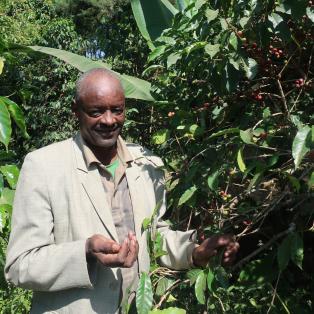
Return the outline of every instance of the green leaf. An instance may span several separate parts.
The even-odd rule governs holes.
[[[237,160],[238,166],[241,172],[245,172],[246,168],[246,166],[243,159],[242,152],[242,148],[240,149],[239,150],[237,154]]]
[[[213,44],[207,44],[205,47],[205,51],[211,58],[215,57],[220,50],[220,44],[216,44],[212,45]]]
[[[149,55],[148,58],[148,62],[150,62],[154,60],[158,57],[163,54],[166,48],[166,46],[164,45],[156,47]]]
[[[244,143],[249,144],[255,144],[252,141],[253,136],[252,131],[253,130],[249,129],[244,131],[240,130],[240,137]]]
[[[226,271],[222,266],[218,266],[215,270],[215,277],[218,282],[222,288],[227,289],[229,286],[229,277]]]
[[[195,285],[195,295],[197,299],[200,304],[205,304],[205,298],[206,280],[206,276],[204,271],[201,271],[197,277]]]
[[[219,13],[219,10],[215,10],[207,9],[205,13],[206,17],[207,17],[207,21],[210,22],[216,19]]]
[[[308,182],[308,185],[310,189],[313,188],[314,188],[314,173],[313,171]]]
[[[0,99],[0,142],[2,142],[5,146],[7,151],[8,149],[8,145],[11,138],[11,134],[12,132],[10,115],[6,105],[2,99]]]
[[[314,23],[314,8],[312,7],[307,7],[306,12],[307,15],[310,20]]]
[[[1,195],[0,200],[0,205],[5,204],[12,206],[13,204],[14,194],[14,190],[12,190],[8,188],[4,188]]]
[[[105,68],[111,71],[117,75],[121,81],[122,86],[123,86],[126,98],[139,99],[149,101],[155,101],[150,92],[151,84],[148,82],[132,76],[121,74],[111,70],[109,65],[100,61],[94,61],[90,59],[83,56],[59,49],[37,46],[29,46],[32,50],[47,54],[56,57],[61,60],[62,60],[76,68],[81,72],[85,72],[94,68]]]
[[[196,42],[192,44],[187,47],[183,50],[183,53],[187,55],[187,56],[192,52],[196,50],[204,48],[207,44],[207,42]]]
[[[167,129],[162,129],[153,134],[152,139],[152,143],[158,145],[160,145],[167,141],[170,137],[170,131]]]
[[[4,66],[4,61],[5,59],[1,57],[0,58],[0,76],[2,74]]]
[[[293,141],[292,148],[292,155],[294,159],[295,166],[296,170],[299,166],[303,158],[308,151],[310,151],[310,147],[309,143],[310,139],[310,133],[311,129],[309,126],[305,126],[301,128],[300,128],[297,133]]]
[[[198,276],[202,271],[202,269],[192,269],[188,271],[186,275],[187,275],[187,276],[190,281],[190,286],[191,286],[195,283]]]
[[[142,223],[142,231],[144,231],[148,229],[151,225],[151,218],[146,217],[146,219],[145,217]]]
[[[296,265],[301,269],[302,269],[302,265],[304,254],[303,244],[303,240],[298,233],[293,233],[291,237],[291,259],[295,265]]]
[[[269,16],[268,17],[269,21],[272,23],[273,27],[273,29],[276,29],[279,24],[283,21],[283,19],[280,15],[276,13],[273,13]]]
[[[19,170],[16,165],[4,165],[6,166],[1,166],[0,169],[1,172],[5,177],[9,184],[12,189],[15,189],[16,187],[17,182],[19,174]]]
[[[10,218],[12,213],[12,206],[7,204],[1,204],[0,207],[0,232],[2,232],[2,230],[6,225],[9,220],[10,222]]]
[[[177,61],[182,57],[181,53],[177,52],[170,54],[167,59],[167,68],[169,68],[173,65],[176,64]]]
[[[218,180],[217,180],[219,176],[220,172],[221,171],[217,170],[215,171],[208,177],[207,182],[210,189],[210,190],[215,191],[217,189],[218,185]]]
[[[244,60],[244,62],[242,63],[245,73],[246,77],[251,80],[254,79],[258,72],[258,65],[257,63],[254,59],[250,58],[246,59],[248,60]]]
[[[153,302],[153,296],[151,280],[148,274],[142,271],[136,293],[136,307],[138,314],[147,314],[150,310],[152,306]]]
[[[172,307],[167,308],[162,310],[158,309],[155,309],[149,312],[149,314],[186,314],[186,311],[183,309]]]
[[[195,186],[193,186],[191,187],[184,192],[181,196],[179,200],[178,206],[180,206],[185,203],[193,196],[197,189],[197,187]]]
[[[207,280],[207,286],[210,292],[211,290],[212,292],[212,284],[215,278],[215,276],[211,269],[208,269]]]
[[[291,254],[290,255],[291,245],[291,235],[288,235],[282,242],[279,247],[277,253],[277,260],[280,271],[283,271],[287,266],[289,262]]]
[[[235,33],[233,32],[232,32],[229,39],[229,44],[235,49],[233,50],[238,50],[238,39]]]
[[[21,109],[16,103],[5,97],[1,97],[0,95],[0,98],[6,105],[11,117],[15,122],[17,126],[18,126],[22,133],[25,138],[29,138],[26,128],[24,115]]]
[[[164,29],[171,27],[172,23],[173,17],[178,11],[169,1],[165,0],[152,0],[148,1],[144,0],[131,0],[132,11],[138,27],[142,35],[147,41],[151,49],[154,47],[152,42],[159,37],[162,33]]]
[[[198,11],[202,6],[202,5],[206,3],[206,0],[196,0],[195,5],[195,7]]]
[[[174,280],[166,278],[167,277],[162,277],[158,282],[156,287],[156,291],[155,292],[157,296],[161,296],[165,294],[166,290],[174,283]]]
[[[212,134],[209,137],[209,139],[215,138],[223,135],[230,134],[237,134],[241,131],[240,130],[239,128],[228,128],[230,129],[225,129]]]

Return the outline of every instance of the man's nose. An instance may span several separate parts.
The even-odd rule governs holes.
[[[103,114],[101,118],[101,123],[109,126],[113,125],[115,123],[113,114],[112,113],[110,110],[106,110]]]

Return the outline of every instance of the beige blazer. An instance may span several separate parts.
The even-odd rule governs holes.
[[[85,256],[85,240],[97,232],[118,241],[110,209],[107,203],[100,177],[96,165],[87,170],[78,136],[40,149],[27,155],[21,170],[14,201],[11,233],[7,253],[5,272],[7,280],[18,286],[35,291],[31,313],[65,313],[69,314],[116,313],[119,306],[121,280],[121,272],[119,268],[108,268],[96,263],[88,269]],[[185,269],[190,267],[191,253],[196,245],[190,240],[191,232],[178,232],[170,230],[167,224],[160,219],[165,210],[165,195],[163,171],[157,168],[163,164],[160,159],[138,145],[125,143],[120,139],[135,159],[126,170],[126,174],[133,206],[136,234],[139,241],[139,251],[138,260],[140,272],[149,270],[149,258],[146,240],[146,233],[141,230],[143,219],[151,216],[157,202],[163,200],[159,215],[154,224],[164,237],[164,248],[169,254],[161,258],[161,264],[176,269]]]

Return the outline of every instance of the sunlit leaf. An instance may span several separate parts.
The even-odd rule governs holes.
[[[207,280],[207,286],[210,292],[211,290],[212,292],[212,284],[215,278],[215,276],[211,269],[208,269]]]
[[[304,254],[303,244],[303,240],[299,234],[294,232],[291,238],[291,258],[292,262],[296,265],[301,269],[302,269],[302,265]]]
[[[162,129],[153,134],[152,139],[153,144],[160,145],[167,141],[170,137],[170,131],[167,129]]]
[[[205,47],[205,51],[211,58],[215,57],[220,50],[220,44],[207,44]]]
[[[158,281],[157,286],[155,291],[156,295],[161,296],[165,293],[168,288],[174,283],[174,280],[166,278],[167,277],[163,277]]]
[[[76,68],[81,72],[85,72],[94,68],[105,68],[111,71],[117,75],[120,79],[125,93],[126,98],[142,99],[148,101],[155,101],[150,92],[151,85],[148,81],[142,80],[138,78],[123,74],[120,74],[114,71],[112,71],[110,65],[107,64],[100,61],[94,61],[90,59],[83,56],[72,53],[64,50],[46,47],[38,46],[29,46],[32,50],[47,54],[58,58],[62,60]]]
[[[208,185],[210,189],[211,190],[215,191],[217,189],[218,185],[218,178],[220,173],[219,170],[214,171],[212,174],[210,174],[207,180]]]
[[[197,299],[200,304],[205,304],[205,298],[206,280],[206,276],[204,271],[201,271],[198,275],[195,284],[195,295]]]
[[[5,145],[6,149],[8,149],[8,145],[11,137],[12,130],[11,125],[11,121],[9,112],[6,105],[2,99],[0,97],[0,142],[1,142]]]
[[[151,309],[153,302],[153,296],[151,280],[148,274],[142,271],[136,293],[136,307],[138,314],[147,314]]]
[[[15,190],[19,174],[19,170],[16,165],[3,165],[5,166],[1,166],[0,169],[1,172],[5,177],[11,188]]]
[[[180,198],[179,201],[178,205],[180,206],[188,201],[194,194],[197,190],[197,187],[196,186],[192,186],[183,193]]]
[[[187,276],[190,281],[190,285],[192,286],[195,282],[197,278],[200,273],[201,271],[202,273],[202,269],[192,269],[188,271],[186,275],[187,275]]]
[[[159,309],[155,309],[149,312],[148,314],[186,314],[186,311],[183,309],[172,307],[167,308],[162,310]]]
[[[248,60],[244,60],[244,62],[242,64],[247,78],[251,80],[254,79],[258,72],[258,66],[257,62],[253,59],[251,58],[246,59]]]
[[[305,126],[301,128],[300,128],[297,133],[293,141],[292,148],[292,155],[294,159],[295,167],[297,169],[306,153],[309,152],[310,148],[309,142],[310,140],[310,133],[311,129],[309,126]]]
[[[207,9],[205,13],[206,17],[207,17],[207,21],[210,22],[216,19],[219,13],[219,10],[215,10]]]
[[[253,136],[252,131],[253,130],[249,129],[244,131],[242,130],[240,130],[240,137],[244,143],[249,144],[253,144],[252,140]]]
[[[0,57],[0,74],[1,76],[4,66],[4,58]]]
[[[245,172],[246,168],[246,166],[243,159],[242,153],[242,149],[239,149],[237,155],[237,160],[238,166],[241,172]]]
[[[6,204],[12,206],[13,204],[14,195],[15,191],[8,188],[4,188],[1,195],[0,200],[0,204]]]
[[[11,117],[15,122],[17,126],[18,126],[22,133],[25,138],[29,138],[26,128],[24,115],[22,110],[16,103],[5,97],[1,97],[0,95],[0,98],[6,105]]]

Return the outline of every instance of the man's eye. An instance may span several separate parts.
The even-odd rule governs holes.
[[[102,114],[101,113],[100,111],[90,111],[92,112],[88,112],[88,115],[91,117],[98,117]]]
[[[124,112],[123,108],[116,108],[111,110],[113,114],[117,114],[118,115],[123,113]]]

